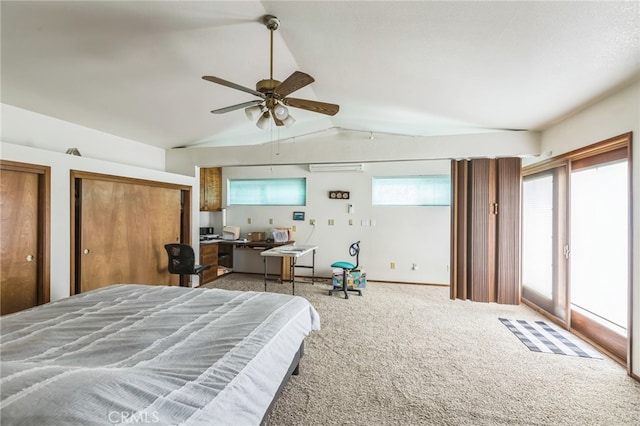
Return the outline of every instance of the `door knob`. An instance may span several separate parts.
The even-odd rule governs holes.
[[[85,255],[89,254],[90,252],[90,250],[88,249],[84,249],[83,252]]]
[[[28,262],[32,262],[35,258],[36,257],[30,254],[26,256],[26,261]]]

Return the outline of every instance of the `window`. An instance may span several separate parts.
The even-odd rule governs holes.
[[[301,206],[306,205],[306,178],[286,178],[284,179],[229,179],[228,184],[228,205],[282,205]]]
[[[451,205],[451,183],[450,176],[446,175],[431,175],[425,176],[374,177],[372,187],[372,205],[379,205],[446,206]]]

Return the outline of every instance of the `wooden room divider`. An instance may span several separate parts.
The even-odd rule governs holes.
[[[451,221],[452,228],[451,251],[451,298],[484,302],[495,302],[505,304],[520,304],[520,204],[521,182],[521,158],[501,158],[494,159],[453,160],[451,169],[452,183],[452,198]]]

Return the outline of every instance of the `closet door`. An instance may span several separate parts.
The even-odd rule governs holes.
[[[24,310],[49,301],[48,201],[49,187],[49,167],[2,161],[0,165],[0,295],[0,311],[2,315]]]
[[[78,209],[78,220],[76,230],[80,240],[76,246],[77,275],[76,280],[76,291],[83,292],[119,283],[178,285],[178,277],[167,272],[167,255],[163,245],[169,243],[180,242],[181,192],[177,189],[107,180],[91,179],[77,179]]]

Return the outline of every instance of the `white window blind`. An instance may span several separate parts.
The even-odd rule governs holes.
[[[451,203],[451,180],[449,175],[429,175],[427,176],[404,176],[382,177],[374,177],[372,184],[372,205],[421,206],[449,206]]]
[[[284,178],[282,179],[228,179],[228,205],[281,205],[302,206],[306,205],[306,178]]]

